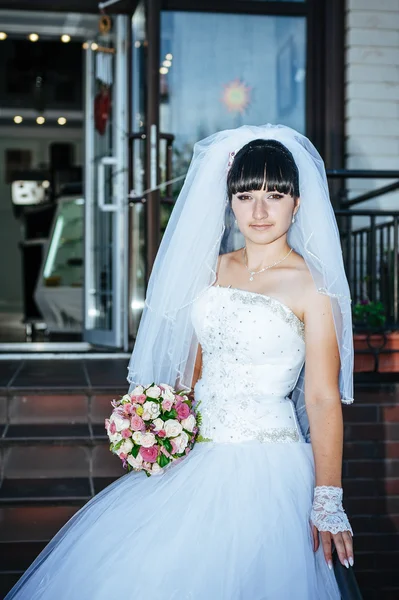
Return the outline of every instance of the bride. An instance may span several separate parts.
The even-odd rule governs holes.
[[[187,177],[163,238],[149,282],[145,308],[129,369],[130,391],[141,384],[166,383],[188,390],[194,386],[195,398],[201,401],[201,439],[186,458],[159,475],[126,474],[90,501],[56,535],[5,599],[37,600],[104,600],[112,598],[139,600],[333,600],[341,598],[333,569],[332,552],[335,546],[339,561],[349,569],[353,564],[352,530],[342,505],[341,469],[343,437],[341,402],[352,402],[352,339],[350,297],[342,261],[338,231],[330,203],[323,162],[309,140],[288,127],[267,125],[220,132],[197,144]]]

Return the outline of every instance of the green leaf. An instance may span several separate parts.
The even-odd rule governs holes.
[[[118,450],[122,444],[124,440],[123,439],[118,442],[114,444],[114,450]]]
[[[163,468],[166,466],[170,463],[170,459],[168,459],[165,455],[161,454],[158,458],[159,458],[159,462],[157,461],[160,467]]]
[[[131,451],[131,454],[135,457],[133,458],[137,458],[140,448],[139,446],[135,445],[134,445]]]
[[[163,440],[163,444],[167,451],[170,453],[172,452],[172,445],[169,439],[165,438]]]

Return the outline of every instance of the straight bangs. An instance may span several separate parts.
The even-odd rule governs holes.
[[[275,140],[267,140],[259,139],[246,144],[236,155],[227,177],[227,189],[229,200],[235,194],[255,190],[276,191],[283,194],[289,194],[295,198],[299,197],[299,178],[298,169],[291,153],[284,145]]]

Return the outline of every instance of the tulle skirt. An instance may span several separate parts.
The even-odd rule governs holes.
[[[129,600],[293,600],[338,600],[340,596],[333,572],[328,569],[321,548],[314,554],[309,520],[314,484],[314,467],[311,445],[303,443],[264,443],[250,441],[232,444],[198,443],[185,459],[162,474],[148,478],[142,473],[127,473],[95,497],[73,516],[48,545],[4,600],[108,600],[118,598]]]

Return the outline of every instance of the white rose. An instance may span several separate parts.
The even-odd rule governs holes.
[[[159,384],[166,390],[172,390],[174,389],[171,385],[164,383]]]
[[[144,410],[142,417],[143,420],[148,420],[157,418],[160,414],[160,408],[157,402],[147,401],[143,404],[143,412]]]
[[[131,403],[131,399],[130,395],[126,394],[122,397],[122,402],[126,402]]]
[[[185,448],[187,447],[188,441],[189,439],[187,434],[183,431],[179,436],[173,439],[173,440],[177,447],[176,453],[180,454],[184,452]]]
[[[146,434],[142,434],[142,436],[141,445],[146,448],[150,448],[151,447],[156,443],[156,439],[154,434],[150,433],[144,433]]]
[[[171,391],[168,389],[166,389],[162,394],[163,399],[172,401],[173,402],[175,398],[175,394]]]
[[[139,395],[143,394],[144,389],[142,385],[139,385],[135,387],[131,393],[131,395]]]
[[[121,434],[117,432],[114,434],[109,434],[109,438],[111,443],[116,443],[122,440],[123,439]]]
[[[152,467],[151,472],[153,475],[158,475],[163,473],[165,471],[157,464],[159,463],[153,463]]]
[[[196,424],[196,420],[194,416],[195,415],[190,414],[187,418],[182,420],[181,422],[183,429],[188,430],[186,431],[192,432]]]
[[[118,432],[130,427],[130,421],[124,417],[116,413],[113,413],[110,418],[110,422],[114,422],[115,424],[116,429]]]
[[[179,435],[182,431],[182,426],[177,420],[171,419],[167,421],[166,422],[164,428],[167,437],[172,438]]]
[[[163,391],[157,386],[153,386],[149,388],[145,392],[147,396],[153,398],[157,398],[161,395],[161,391]]]
[[[133,433],[132,438],[135,443],[139,445],[142,445],[142,441],[143,433],[138,431]]]
[[[124,440],[124,441],[116,452],[118,456],[122,453],[129,454],[133,447],[133,441],[132,443],[131,439],[128,438]]]
[[[163,429],[164,427],[164,421],[160,418],[156,418],[153,422],[154,425],[156,429],[156,431],[159,431]]]
[[[133,455],[129,455],[127,458],[127,462],[136,470],[140,470],[143,462],[143,459],[140,453],[139,453],[136,459]]]

